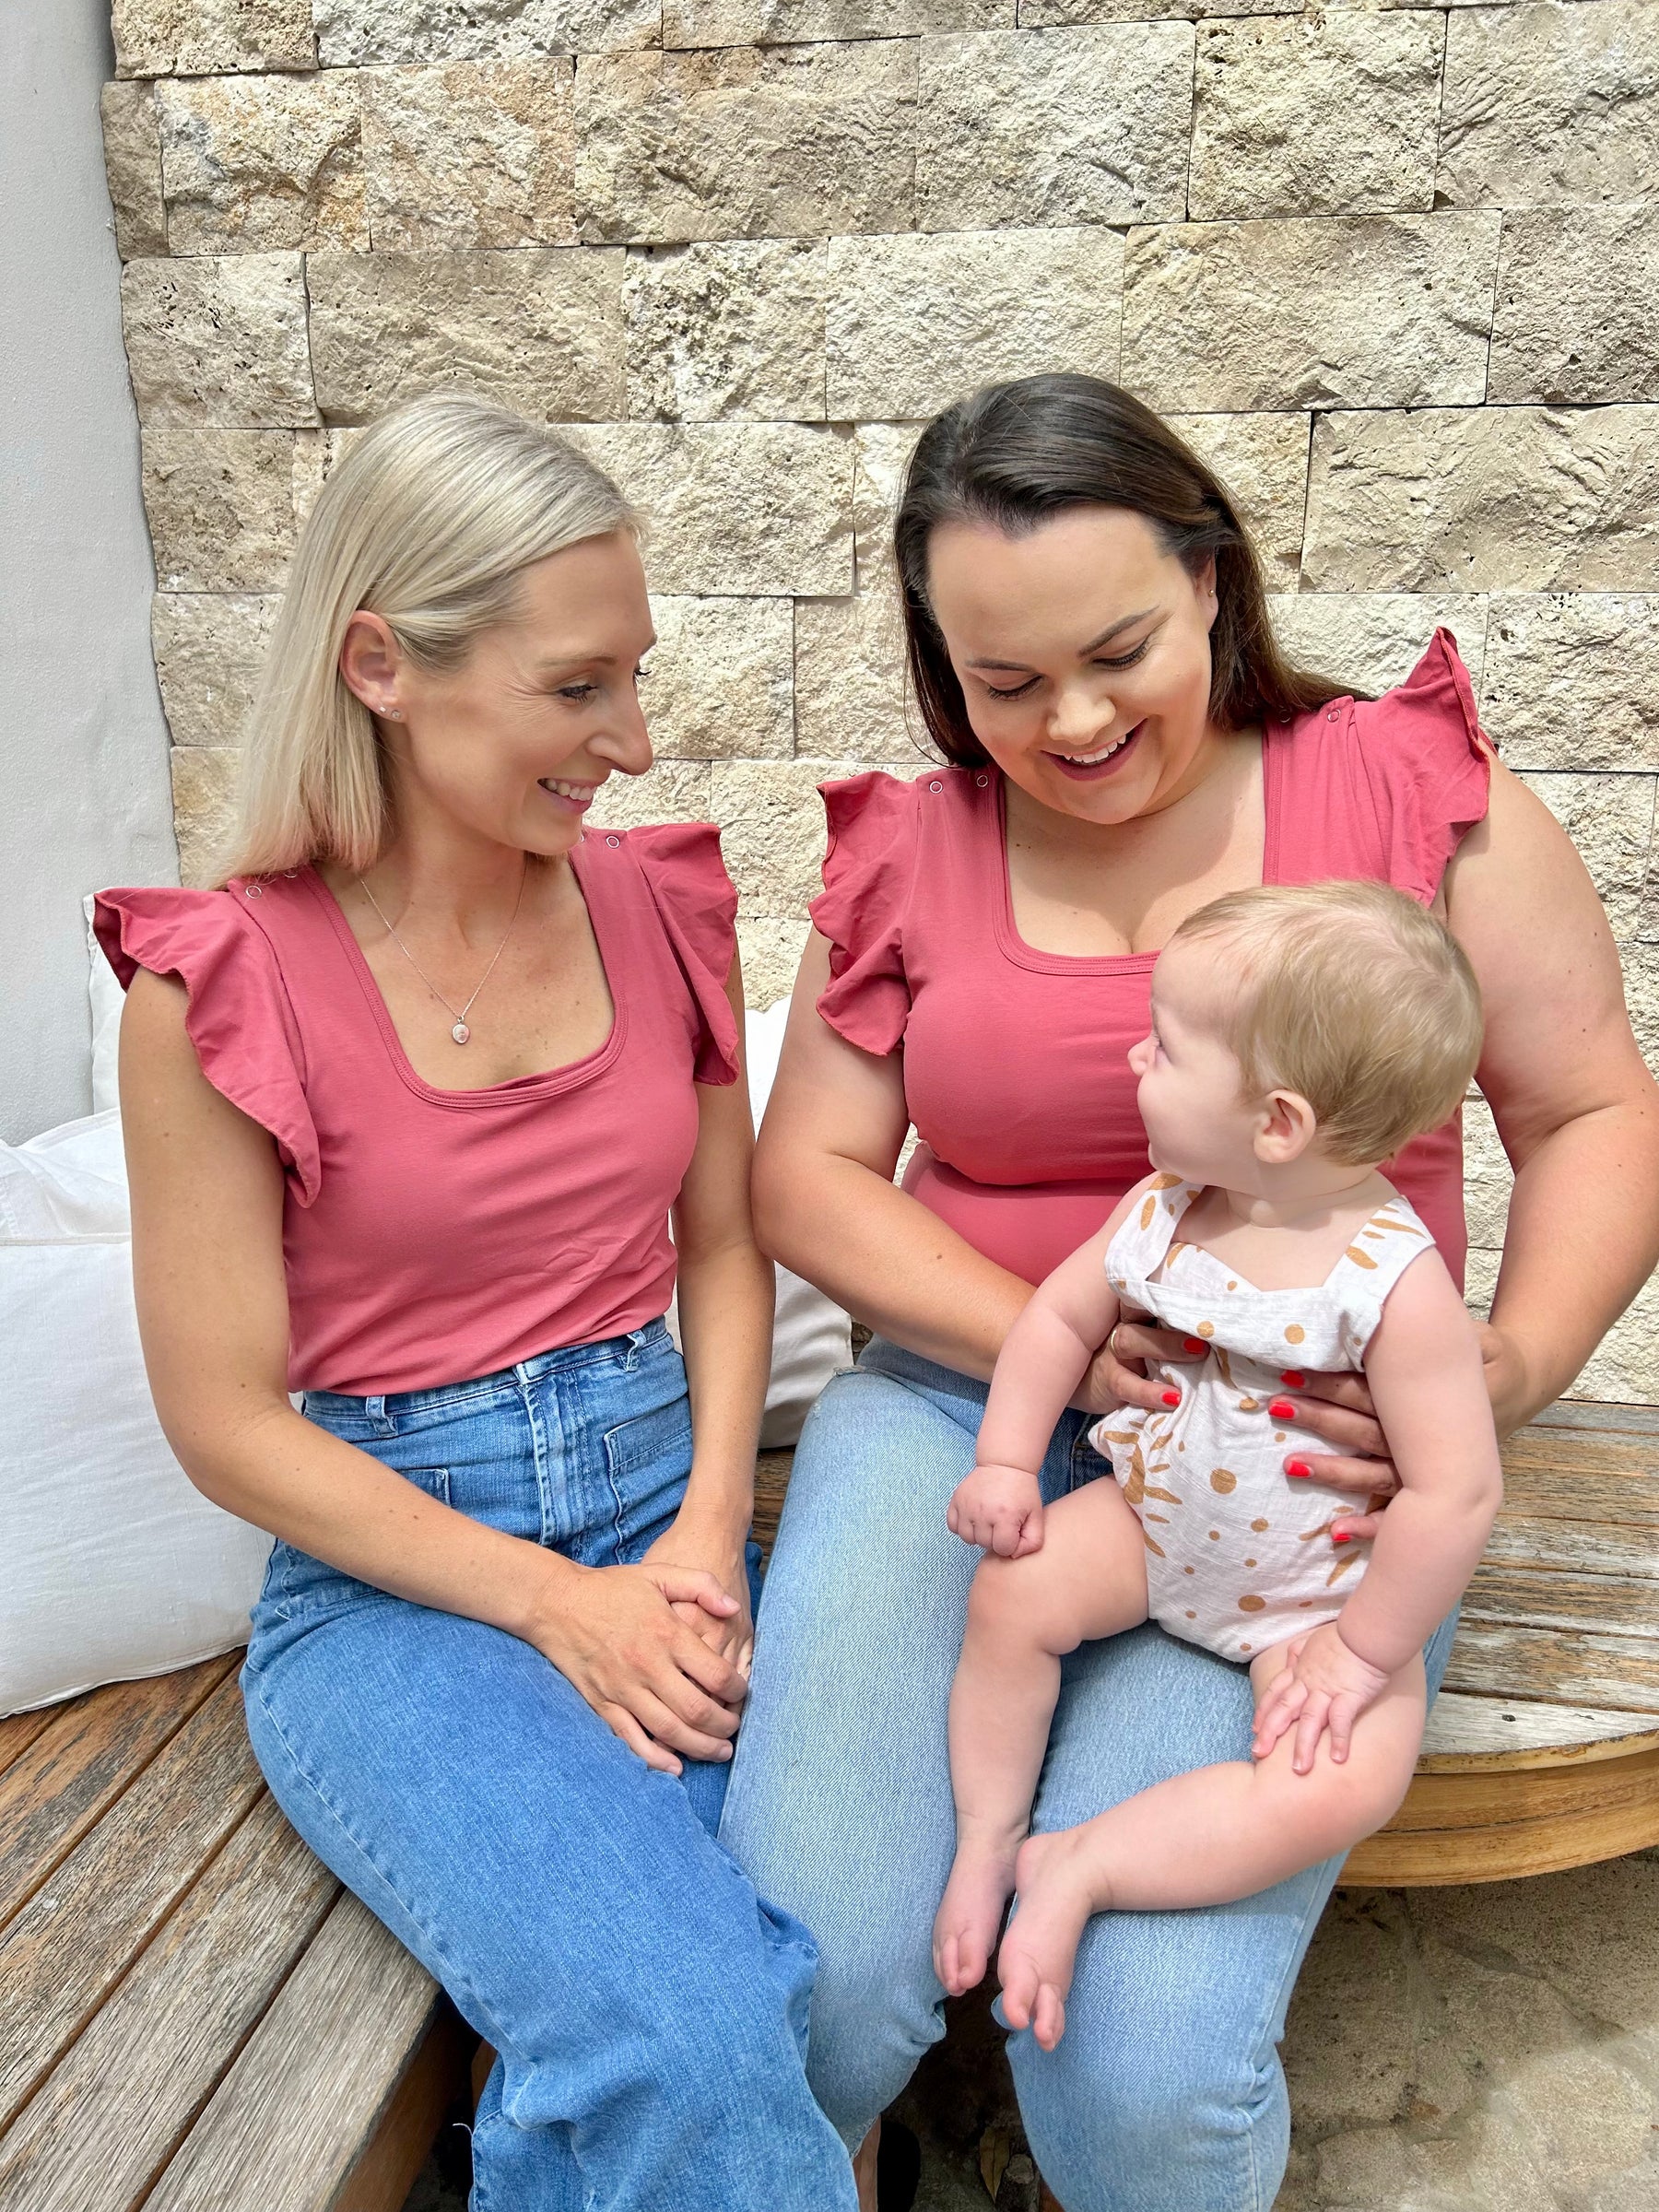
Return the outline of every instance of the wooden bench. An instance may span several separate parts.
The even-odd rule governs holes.
[[[472,2038],[425,1971],[301,1844],[266,1793],[247,1743],[234,1654],[173,1675],[103,1688],[60,1707],[0,1722],[0,2206],[6,2212],[398,2212],[450,2105],[465,2095]]]
[[[466,2099],[477,2042],[420,1968],[300,1842],[265,1792],[246,1742],[234,1654],[171,1676],[104,1688],[55,1709],[0,1722],[0,2212],[398,2212],[446,2112]],[[1565,1404],[1514,1439],[1506,1453],[1509,1498],[1472,1590],[1413,1792],[1391,1826],[1350,1856],[1347,1881],[1396,1885],[1499,1879],[1585,1863],[1659,1842],[1659,1412]],[[771,1545],[791,1455],[767,1453],[759,1465],[757,1533]]]

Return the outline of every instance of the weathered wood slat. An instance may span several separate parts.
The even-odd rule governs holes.
[[[756,1469],[753,1532],[763,1551],[769,1554],[773,1542],[793,1462],[794,1450],[779,1450],[759,1453]]]
[[[1571,1574],[1615,1575],[1659,1584],[1659,1522],[1653,1526],[1559,1517],[1531,1517],[1505,1509],[1494,1527],[1484,1556],[1486,1565],[1500,1563],[1535,1571],[1559,1570]]]
[[[238,1685],[226,1680],[182,1728],[16,1915],[0,1940],[0,2130],[4,2129],[261,1793],[264,1785],[249,1747]]]
[[[1659,1469],[1653,1446],[1650,1442],[1570,1436],[1565,1439],[1522,1431],[1504,1449],[1505,1508],[1537,1516],[1553,1515],[1572,1519],[1630,1520],[1651,1525],[1659,1515]]]
[[[55,1716],[53,1709],[46,1709],[13,1714],[0,1721],[0,1774],[51,1725]]]
[[[188,1670],[111,1686],[61,1708],[53,1723],[0,1776],[0,1927],[4,1924],[132,1780],[240,1662],[240,1653],[226,1654]]]
[[[1659,1742],[1659,1710],[1648,1715],[1535,1701],[1517,1697],[1476,1697],[1442,1690],[1430,1712],[1418,1772],[1496,1771],[1548,1765],[1586,1763],[1626,1755]]]
[[[266,1797],[262,1797],[0,2141],[0,2212],[131,2212],[166,2164],[332,1904],[339,1888]]]
[[[1532,1428],[1624,1430],[1633,1434],[1659,1435],[1659,1407],[1612,1402],[1560,1399],[1535,1417]]]
[[[1518,1684],[1542,1700],[1650,1714],[1659,1709],[1659,1641],[1649,1639],[1511,1625],[1475,1618],[1465,1613],[1453,1646],[1445,1680],[1447,1688],[1497,1696],[1513,1696]]]
[[[1650,1802],[1611,1810],[1561,1814],[1506,1826],[1418,1831],[1383,1830],[1355,1848],[1345,1865],[1340,1886],[1438,1886],[1518,1878],[1599,1862],[1659,1844],[1659,1807]]]
[[[1507,1826],[1566,1813],[1613,1812],[1645,1804],[1659,1823],[1659,1747],[1621,1758],[1583,1765],[1507,1771],[1501,1772],[1419,1774],[1405,1804],[1387,1825],[1391,1833]]]
[[[469,2053],[477,2039],[444,2000],[424,2042],[413,2059],[374,2135],[329,2212],[401,2212],[423,2160],[450,2107],[459,2100],[465,2112]]]
[[[1538,1571],[1500,1563],[1482,1563],[1472,1578],[1464,1601],[1464,1619],[1503,1622],[1542,1628],[1558,1628],[1659,1641],[1659,1582],[1609,1574],[1580,1575],[1560,1570]]]
[[[148,2198],[147,2212],[329,2212],[437,2018],[440,1994],[434,1981],[354,1896],[341,1896]]]

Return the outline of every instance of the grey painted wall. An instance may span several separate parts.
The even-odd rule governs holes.
[[[106,0],[0,0],[0,1139],[14,1142],[89,1110],[90,1038],[81,900],[87,890],[117,882],[177,880],[169,794],[168,744],[147,641],[153,564],[141,503],[138,434],[121,335],[118,266],[102,159],[98,93],[112,68]]]

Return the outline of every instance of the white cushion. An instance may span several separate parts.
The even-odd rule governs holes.
[[[149,1677],[245,1642],[271,1537],[216,1508],[193,1487],[168,1448],[153,1410],[140,1352],[133,1300],[127,1195],[118,1114],[104,1111],[15,1147],[0,1146],[0,1715],[51,1703],[106,1681]]]
[[[94,898],[88,893],[83,902],[89,962],[88,989],[92,1039],[91,1093],[94,1114],[118,1107],[118,1040],[124,993],[97,940],[93,928]]]

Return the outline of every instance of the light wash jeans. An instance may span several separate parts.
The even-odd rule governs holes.
[[[499,2055],[477,2110],[473,2212],[852,2212],[855,2195],[845,2151],[809,2092],[802,2065],[815,1951],[804,1929],[764,1901],[713,1839],[728,1768],[688,1765],[684,1783],[647,1770],[539,1652],[500,1630],[387,1595],[280,1543],[274,1551],[242,1677],[252,1743],[276,1800],[312,1849],[427,1966]],[[551,1352],[477,1382],[379,1399],[311,1393],[306,1416],[471,1517],[594,1567],[637,1560],[672,1519],[688,1476],[691,1434],[684,1368],[660,1322],[611,1342]]]
[[[811,1928],[821,1958],[813,2000],[809,2075],[818,2100],[853,2146],[943,2031],[943,1993],[931,1966],[930,1932],[955,1847],[945,1721],[977,1553],[948,1532],[943,1516],[951,1491],[971,1465],[986,1386],[877,1339],[822,1394],[802,1434],[764,1591],[752,1691],[728,1792],[721,1836],[762,1890]],[[1061,2044],[1047,2054],[1023,2031],[1007,2045],[1024,2121],[1041,2171],[1068,2212],[1269,2212],[1287,2162],[1289,2112],[1277,2046],[1293,1982],[1340,1865],[1335,1861],[1226,1908],[1097,1916],[1085,1932]],[[1149,1627],[1084,1646],[1068,1660],[1034,1817],[1040,1830],[1071,1826],[1172,1773],[1248,1755],[1253,1700],[1247,1672]],[[1084,1440],[1085,1416],[1066,1415],[1041,1469],[1046,1500],[1110,1472]],[[1453,1623],[1443,1625],[1428,1653],[1431,1689],[1443,1672]]]

